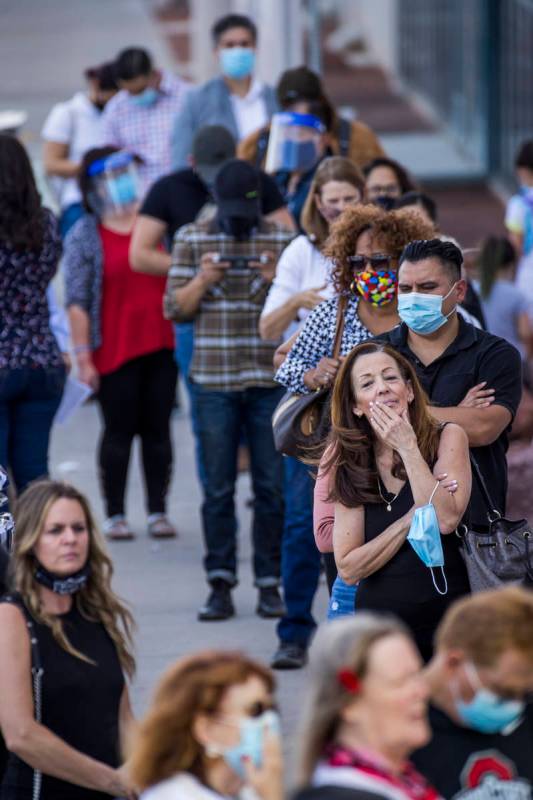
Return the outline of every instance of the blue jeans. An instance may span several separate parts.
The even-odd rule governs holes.
[[[198,425],[195,401],[195,386],[189,376],[194,347],[194,322],[187,322],[174,325],[176,346],[175,347],[175,359],[189,395],[191,423],[193,435],[195,442],[195,455],[197,472],[201,485],[205,486],[205,469],[202,463],[198,431]]]
[[[66,207],[61,213],[59,223],[60,234],[63,240],[70,229],[81,217],[85,212],[82,203],[78,202],[79,203],[74,203]]]
[[[330,620],[341,617],[354,615],[355,611],[355,602],[357,589],[357,585],[347,585],[338,575],[332,587],[332,591],[328,608],[327,619]]]
[[[272,431],[271,417],[283,393],[283,389],[254,387],[239,391],[211,391],[196,384],[194,389],[201,456],[205,469],[204,500],[202,506],[203,529],[206,552],[204,563],[208,581],[220,578],[233,585],[237,582],[237,522],[235,512],[234,496],[237,473],[237,454],[242,426],[246,431],[250,455],[250,467],[254,499],[254,515],[252,528],[253,564],[256,587],[278,586],[280,573],[280,550],[283,527],[283,471],[282,456],[275,450]]]
[[[32,480],[48,475],[48,452],[50,429],[62,396],[65,380],[65,367],[60,366],[51,368],[25,368],[0,370],[0,464],[10,467],[15,485],[19,494]]]
[[[316,626],[312,613],[312,605],[320,574],[320,554],[316,547],[313,534],[313,493],[314,481],[308,466],[294,458],[288,457],[284,459],[285,477],[285,522],[282,541],[282,579],[287,613],[279,622],[277,629],[279,640],[286,642],[295,642],[306,646]]]

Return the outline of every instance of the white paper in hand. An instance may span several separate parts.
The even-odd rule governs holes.
[[[66,382],[61,402],[54,419],[55,424],[64,424],[70,419],[73,414],[87,399],[94,392],[88,385],[77,380],[69,376]]]

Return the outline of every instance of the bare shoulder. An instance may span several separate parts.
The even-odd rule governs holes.
[[[439,451],[440,452],[442,448],[459,447],[464,448],[468,448],[468,438],[466,433],[460,425],[450,422],[443,427],[440,438]]]
[[[15,635],[19,636],[21,631],[26,629],[27,626],[23,611],[18,604],[4,599],[0,601],[0,634]]]

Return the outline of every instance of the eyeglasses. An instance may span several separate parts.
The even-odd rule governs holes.
[[[249,718],[257,718],[270,711],[278,711],[277,705],[273,702],[258,701],[253,703],[247,708],[242,711],[242,716]],[[217,719],[223,724],[230,725],[234,725],[239,724],[239,717],[233,714],[223,714],[216,714]]]
[[[382,254],[377,254],[369,256],[359,255],[351,256],[347,259],[357,272],[364,270],[366,265],[368,265],[374,270],[385,270],[391,267],[392,262],[396,260],[393,256]]]

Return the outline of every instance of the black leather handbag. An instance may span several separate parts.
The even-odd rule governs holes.
[[[283,397],[274,412],[272,419],[273,434],[276,450],[284,454],[298,458],[303,458],[310,455],[319,445],[325,441],[330,429],[330,410],[331,388],[327,387],[308,394],[299,394],[288,391]],[[338,303],[335,335],[332,358],[339,358],[344,323],[344,315],[348,299],[342,295]]]
[[[476,530],[463,525],[457,530],[461,540],[461,550],[466,566],[472,592],[499,587],[510,584],[523,585],[533,589],[533,531],[527,519],[515,520],[507,520],[496,508],[476,460],[471,453],[472,474],[480,489],[487,510],[487,526]]]

